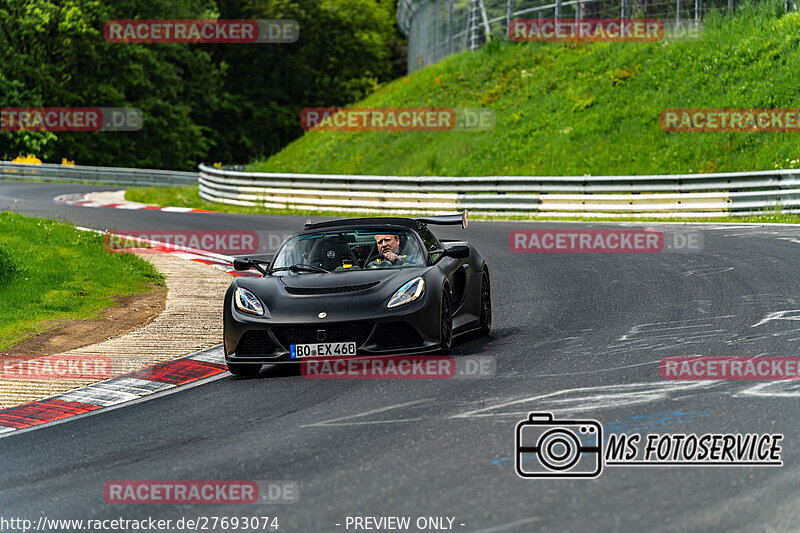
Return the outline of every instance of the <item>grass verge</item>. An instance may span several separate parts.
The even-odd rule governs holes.
[[[98,318],[100,309],[117,304],[112,297],[148,292],[155,286],[164,285],[164,277],[151,264],[131,254],[111,254],[104,249],[101,235],[79,230],[69,225],[45,219],[27,217],[9,212],[0,212],[0,351],[32,336],[52,328],[56,321]]]

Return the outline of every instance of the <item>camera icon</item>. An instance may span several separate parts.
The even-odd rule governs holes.
[[[515,446],[515,466],[517,474],[524,478],[595,478],[601,474],[603,465],[602,448],[602,426],[596,420],[555,420],[552,413],[534,413],[529,414],[529,418],[520,422],[516,425]]]

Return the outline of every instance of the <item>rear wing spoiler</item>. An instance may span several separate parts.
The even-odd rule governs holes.
[[[465,209],[461,214],[420,217],[413,217],[413,219],[424,224],[445,225],[461,225],[465,230],[468,226],[468,211]]]

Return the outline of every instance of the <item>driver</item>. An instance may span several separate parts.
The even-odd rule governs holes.
[[[370,262],[368,266],[381,266],[381,263],[387,263],[393,265],[401,265],[405,264],[418,265],[424,264],[422,258],[419,253],[403,254],[400,250],[400,240],[398,235],[394,234],[375,235],[378,252],[382,255]]]

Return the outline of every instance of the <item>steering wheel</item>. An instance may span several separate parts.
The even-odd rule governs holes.
[[[370,263],[376,259],[384,257],[378,250],[377,245],[373,245],[373,247],[367,259],[364,264],[364,268],[369,268],[373,269],[378,268],[384,268],[383,263],[370,265]]]
[[[366,267],[364,268],[371,269],[375,269],[388,268],[394,265],[391,262],[387,261],[383,261],[380,263],[376,263],[368,262]]]

